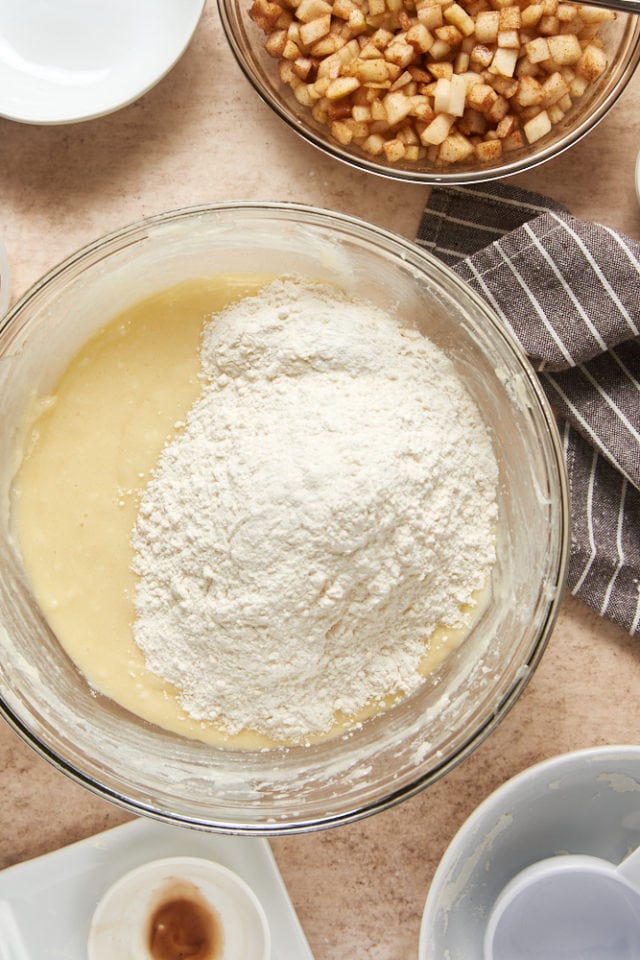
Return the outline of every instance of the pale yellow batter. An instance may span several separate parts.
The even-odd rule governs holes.
[[[175,287],[143,302],[114,319],[77,354],[51,395],[37,403],[14,488],[14,521],[18,542],[36,598],[59,641],[93,687],[144,719],[189,737],[237,746],[262,746],[271,743],[263,736],[248,731],[231,738],[218,728],[190,719],[180,707],[175,690],[145,668],[143,657],[133,638],[135,576],[130,570],[133,554],[130,540],[137,513],[138,498],[168,437],[176,431],[199,393],[198,350],[202,326],[209,316],[243,294],[255,291],[265,278],[237,277],[204,279]],[[421,672],[430,673],[461,640],[461,632],[450,630],[430,639]],[[374,712],[374,708],[338,724],[340,730]]]

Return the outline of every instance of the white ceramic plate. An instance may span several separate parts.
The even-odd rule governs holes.
[[[205,0],[0,0],[0,116],[28,123],[53,124],[85,120],[111,112],[135,100],[161,79],[179,59],[189,43],[203,10]]]
[[[635,169],[635,180],[637,199],[640,204],[640,151],[637,157]]]
[[[146,820],[137,820],[39,858],[0,871],[0,959],[12,960],[86,960],[89,927],[97,904],[111,885],[126,873],[143,864],[165,857],[191,857],[208,858],[235,872],[250,886],[265,910],[271,931],[272,960],[314,960],[267,841],[260,838],[245,838],[205,833]]]

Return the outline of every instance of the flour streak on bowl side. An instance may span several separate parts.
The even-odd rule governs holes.
[[[0,321],[9,307],[11,288],[11,277],[8,257],[6,249],[0,238]]]

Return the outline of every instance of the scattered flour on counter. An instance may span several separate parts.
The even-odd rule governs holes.
[[[459,625],[461,609],[485,583],[494,556],[497,468],[490,440],[478,411],[447,358],[424,337],[366,302],[347,299],[332,288],[279,280],[217,315],[204,331],[201,353],[203,387],[181,433],[167,443],[142,497],[133,538],[135,572],[138,576],[134,636],[151,670],[179,688],[184,709],[194,718],[213,721],[231,733],[248,728],[278,739],[300,740],[331,728],[338,711],[350,715],[394,692],[409,693],[423,681],[418,670],[428,636],[438,624]]]

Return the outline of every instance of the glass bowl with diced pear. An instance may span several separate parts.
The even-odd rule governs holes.
[[[259,95],[296,133],[325,152],[354,167],[397,180],[429,184],[479,182],[509,176],[542,163],[572,146],[597,125],[615,104],[640,61],[640,18],[631,14],[559,0],[217,0],[224,30],[238,64]]]

